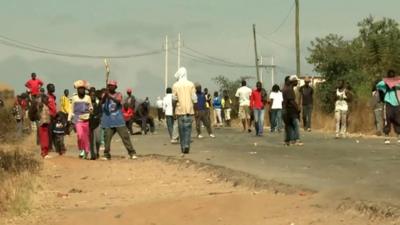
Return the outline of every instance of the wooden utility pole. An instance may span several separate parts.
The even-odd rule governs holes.
[[[253,24],[253,34],[254,40],[255,56],[255,61],[256,69],[257,81],[261,81],[259,71],[259,63],[257,50],[256,35],[256,31],[255,24]]]
[[[180,56],[181,58],[181,33],[178,33],[178,51],[177,66],[179,70],[181,63],[180,65],[181,60]]]
[[[299,78],[301,76],[300,61],[300,42],[299,25],[299,0],[295,0],[296,13],[295,20],[295,29],[296,47],[296,74]]]
[[[163,90],[166,90],[168,86],[168,36],[166,36],[165,39],[165,89]]]

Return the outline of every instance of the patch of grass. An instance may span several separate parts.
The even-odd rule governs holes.
[[[35,174],[41,169],[41,163],[35,158],[34,154],[11,145],[7,146],[0,146],[0,214],[6,213],[13,215],[19,215],[30,209],[31,194],[34,189]]]

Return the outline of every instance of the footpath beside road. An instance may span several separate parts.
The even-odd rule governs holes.
[[[334,139],[332,134],[327,134],[315,132],[301,134],[305,145],[301,147],[284,147],[283,142],[283,134],[267,134],[263,137],[255,137],[254,135],[240,132],[240,130],[232,128],[222,128],[215,131],[217,136],[214,140],[206,136],[203,140],[194,137],[190,154],[184,157],[192,160],[213,165],[223,166],[231,169],[245,172],[266,180],[273,180],[281,183],[314,190],[327,197],[325,199],[340,200],[347,199],[368,201],[380,203],[387,203],[400,206],[400,177],[398,173],[400,169],[400,145],[393,141],[391,145],[384,145],[383,140],[375,138],[360,138]],[[158,134],[132,137],[134,145],[139,155],[155,154],[180,157],[180,146],[169,143],[166,130],[159,129]],[[112,146],[112,154],[116,156],[125,156],[126,152],[119,138],[115,137]],[[75,155],[75,149],[70,149],[68,154]]]

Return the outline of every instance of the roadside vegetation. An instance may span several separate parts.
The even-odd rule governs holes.
[[[3,219],[5,215],[19,215],[29,210],[31,200],[30,196],[34,188],[35,175],[39,170],[41,166],[39,162],[35,157],[32,151],[28,150],[32,148],[22,144],[26,141],[22,138],[18,139],[15,136],[15,124],[10,112],[9,108],[4,108],[0,110],[0,129],[3,133],[0,133],[0,214]]]

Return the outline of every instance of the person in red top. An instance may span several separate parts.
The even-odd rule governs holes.
[[[43,82],[39,79],[37,79],[37,75],[34,73],[31,74],[31,79],[27,81],[25,85],[33,97],[39,95],[39,91],[42,86],[43,86]]]
[[[263,136],[264,117],[265,113],[265,106],[267,102],[268,98],[268,96],[266,90],[262,87],[262,83],[257,81],[256,85],[256,89],[253,90],[250,97],[250,106],[253,111],[254,115],[255,131],[256,129],[256,136]]]
[[[56,96],[54,95],[55,89],[55,88],[54,84],[50,83],[46,86],[47,90],[48,103],[47,105],[49,109],[50,118],[50,122],[49,127],[52,127],[55,120],[56,114],[57,116],[56,100]],[[53,133],[52,129],[48,129],[49,133],[49,150],[52,150],[53,144],[55,144],[53,141]]]
[[[127,127],[131,135],[133,135],[132,125],[133,123],[134,110],[130,107],[130,104],[126,102],[123,107],[122,110],[123,116]]]

